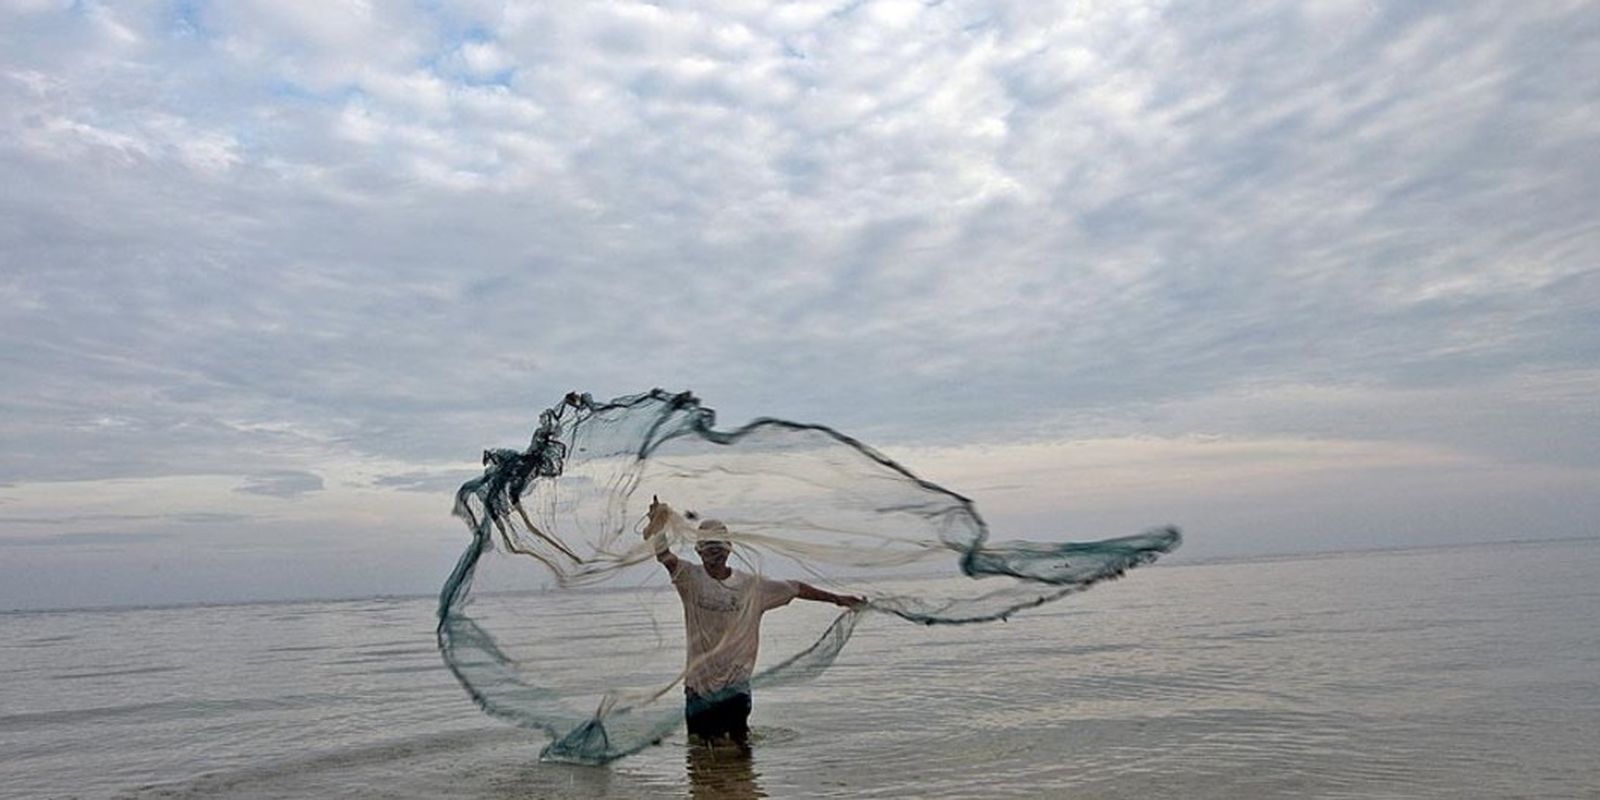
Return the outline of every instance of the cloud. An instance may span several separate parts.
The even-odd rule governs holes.
[[[374,486],[389,488],[401,491],[430,493],[440,495],[447,495],[452,493],[466,481],[482,473],[468,470],[432,471],[423,470],[403,473],[379,476],[372,481]]]
[[[5,537],[0,539],[0,548],[14,547],[120,548],[139,545],[171,538],[171,534],[144,532],[90,532],[86,533],[67,533],[43,536]]]
[[[246,476],[244,484],[236,489],[236,492],[280,498],[293,498],[309,493],[323,491],[324,485],[322,477],[313,473],[284,470]]]
[[[172,519],[184,523],[194,525],[217,525],[241,522],[251,519],[250,515],[238,513],[206,511],[198,511],[194,512],[184,512],[171,515]]]
[[[7,4],[0,15],[0,371],[0,487],[19,497],[43,483],[251,476],[241,493],[285,492],[283,506],[324,501],[345,477],[383,497],[454,488],[433,466],[525,442],[539,410],[575,388],[605,396],[657,387],[696,390],[730,425],[761,414],[825,422],[886,446],[945,446],[1208,433],[1268,441],[1305,435],[1466,452],[1538,468],[1592,464],[1600,425],[1573,400],[1600,388],[1596,206],[1600,174],[1600,87],[1570,76],[1600,71],[1591,3],[1241,5],[970,3],[603,4],[385,3]]]
[[[13,515],[0,515],[0,523],[35,526],[46,525],[77,525],[89,523],[101,524],[110,523],[142,523],[156,521],[204,525],[238,522],[250,519],[249,515],[231,512],[196,511],[153,514],[103,513],[78,513],[47,516]]]

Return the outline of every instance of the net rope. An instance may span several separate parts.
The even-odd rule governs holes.
[[[1177,548],[1182,536],[1171,526],[1131,536],[1087,542],[990,542],[988,528],[970,499],[921,478],[889,457],[832,428],[764,417],[727,432],[715,427],[715,413],[691,394],[656,390],[602,402],[576,392],[544,412],[527,449],[485,451],[483,474],[459,488],[455,510],[473,536],[441,591],[437,635],[443,660],[479,706],[491,715],[551,737],[543,758],[605,764],[658,742],[683,723],[683,706],[669,698],[698,665],[684,659],[684,637],[666,634],[663,584],[679,585],[657,562],[660,551],[674,552],[684,568],[702,569],[690,555],[708,517],[721,521],[718,537],[732,543],[734,568],[751,577],[748,587],[796,580],[867,599],[865,604],[833,616],[807,643],[767,642],[768,665],[748,678],[752,690],[810,680],[832,665],[865,614],[882,614],[925,625],[986,623],[1084,590]],[[540,647],[539,631],[511,625],[527,653],[509,653],[478,612],[474,587],[490,566],[507,577],[493,587],[500,620],[537,618],[547,624],[573,624],[600,591],[628,591],[641,596],[625,613],[650,618],[652,635],[640,635],[620,620],[614,653],[601,649],[577,659]],[[649,506],[656,496],[674,505],[653,537],[642,536]],[[759,624],[730,626],[727,636],[756,637]],[[755,650],[755,642],[722,641],[715,648]],[[598,636],[610,635],[607,620],[587,620]],[[558,606],[571,610],[563,617],[535,613]],[[750,607],[753,589],[734,601]]]

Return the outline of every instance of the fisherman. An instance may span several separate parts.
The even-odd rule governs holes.
[[[685,713],[689,735],[708,741],[726,736],[743,747],[748,747],[748,719],[752,706],[750,681],[757,656],[761,615],[797,598],[855,608],[865,603],[863,597],[835,594],[799,581],[774,579],[735,570],[726,564],[733,548],[726,525],[710,518],[698,524],[695,549],[701,563],[685,562],[670,551],[666,535],[658,536],[672,520],[672,509],[654,497],[643,536],[654,543],[656,558],[667,570],[683,604],[686,632]]]

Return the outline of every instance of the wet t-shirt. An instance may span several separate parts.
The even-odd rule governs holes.
[[[671,579],[683,603],[687,644],[685,687],[698,694],[706,694],[750,680],[757,657],[761,616],[765,611],[785,605],[798,595],[796,582],[767,578],[737,571],[720,581],[709,575],[702,565],[681,560]]]

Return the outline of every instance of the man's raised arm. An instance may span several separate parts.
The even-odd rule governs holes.
[[[666,535],[656,536],[666,528],[670,518],[671,508],[653,496],[649,512],[648,523],[642,534],[646,541],[653,541],[656,559],[665,566],[670,573],[676,573],[680,560],[669,550]]]

